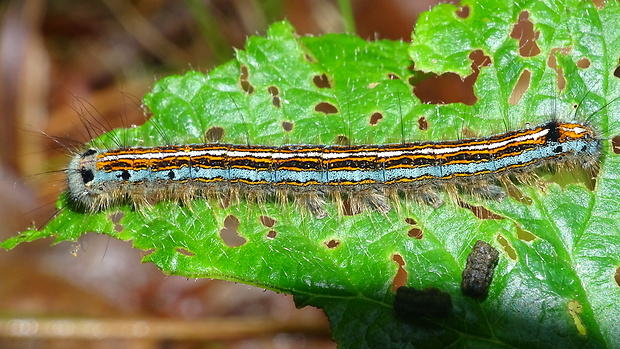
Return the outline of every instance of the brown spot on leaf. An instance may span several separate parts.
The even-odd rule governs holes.
[[[620,154],[620,135],[619,135],[612,137],[612,149],[615,154]]]
[[[267,235],[267,238],[270,239],[275,239],[276,235],[277,237],[277,232],[274,230],[270,230]]]

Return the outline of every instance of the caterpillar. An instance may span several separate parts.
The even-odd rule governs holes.
[[[324,206],[329,196],[341,201],[343,197],[348,198],[354,211],[362,211],[369,208],[384,213],[390,212],[392,199],[401,194],[415,197],[437,209],[444,203],[438,194],[442,189],[451,192],[464,188],[474,188],[475,193],[500,201],[506,196],[500,185],[511,175],[526,174],[537,168],[552,165],[589,168],[595,168],[600,160],[602,144],[597,132],[587,123],[553,121],[535,126],[480,138],[377,145],[310,145],[258,146],[215,143],[108,149],[91,148],[74,156],[67,169],[69,197],[75,205],[87,211],[98,211],[129,202],[136,205],[153,203],[164,200],[174,200],[187,203],[196,198],[251,196],[255,197],[274,196],[281,201],[287,201],[289,197],[312,213],[317,219],[328,216]]]

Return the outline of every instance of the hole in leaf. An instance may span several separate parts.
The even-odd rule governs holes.
[[[508,195],[514,199],[519,202],[527,205],[531,205],[533,203],[532,199],[528,196],[522,193],[520,189],[511,182],[507,182],[506,189]]]
[[[505,218],[496,214],[482,206],[475,206],[465,202],[461,200],[457,200],[460,207],[470,210],[476,217],[480,219],[502,220]]]
[[[388,73],[388,79],[392,80],[396,80],[401,78],[400,77],[394,73]]]
[[[275,86],[269,86],[268,89],[268,91],[272,97],[272,103],[275,107],[280,108],[281,104],[281,100],[279,96],[279,91],[277,87]]]
[[[562,91],[565,89],[566,83],[562,68],[558,66],[556,53],[558,52],[562,55],[566,55],[570,53],[573,47],[564,47],[562,48],[552,48],[549,55],[547,63],[548,66],[556,71],[557,75],[557,85],[559,90]]]
[[[331,84],[326,74],[323,74],[319,75],[315,75],[313,78],[313,83],[319,88],[331,88]]]
[[[481,50],[475,50],[468,56],[472,61],[472,73],[463,79],[458,75],[454,73],[447,73],[440,75],[428,74],[426,79],[419,81],[413,81],[413,92],[423,103],[438,104],[461,103],[468,105],[472,105],[478,100],[473,91],[473,86],[479,74],[480,67],[489,65],[491,62],[490,58],[484,54]]]
[[[224,135],[225,132],[223,128],[218,126],[213,126],[208,129],[205,133],[205,139],[209,142],[218,142],[223,139]]]
[[[294,124],[291,122],[287,121],[283,121],[281,125],[285,132],[291,132],[293,128]]]
[[[344,135],[337,135],[334,144],[337,145],[344,145],[348,146],[350,145],[350,141],[348,137]]]
[[[359,201],[357,201],[352,197],[347,197],[346,199],[342,201],[342,207],[341,205],[342,214],[346,216],[352,216],[360,214],[363,212],[363,206],[359,204]]]
[[[512,106],[518,104],[522,97],[526,92],[529,87],[530,83],[531,73],[528,69],[524,69],[521,74],[514,88],[510,97],[509,102]]]
[[[269,86],[268,88],[268,92],[269,92],[271,96],[279,96],[279,89],[275,86]]]
[[[176,247],[175,250],[178,253],[182,255],[189,256],[191,256],[190,257],[195,255],[196,254],[184,248],[180,247]]]
[[[509,242],[503,235],[499,234],[498,234],[496,238],[497,242],[503,247],[504,251],[508,256],[511,260],[516,261],[517,259],[517,255],[515,250]]]
[[[408,236],[414,238],[418,239],[422,239],[423,237],[423,232],[420,228],[416,227],[414,227],[408,231]]]
[[[461,18],[465,19],[469,17],[470,13],[470,9],[469,6],[463,6],[456,11],[456,15]]]
[[[340,245],[340,241],[339,241],[335,239],[332,239],[325,243],[324,243],[326,247],[330,249],[334,249],[338,247]]]
[[[620,286],[620,265],[616,270],[614,277],[615,281],[618,286]]]
[[[370,125],[374,126],[377,125],[380,120],[383,119],[383,115],[379,112],[376,112],[372,114],[370,118]]]
[[[429,126],[428,121],[425,116],[420,116],[417,121],[418,123],[418,128],[423,131],[428,130]]]
[[[247,80],[243,80],[239,83],[241,83],[241,87],[247,94],[251,94],[254,92],[254,88]]]
[[[398,269],[392,283],[392,292],[396,292],[399,287],[405,286],[407,282],[408,274],[404,267],[405,263],[404,260],[400,254],[397,253],[392,256],[392,260],[397,263]]]
[[[124,229],[123,225],[119,223],[124,216],[124,213],[122,212],[117,212],[110,215],[109,216],[110,221],[114,224],[114,230],[117,232],[122,232]]]
[[[277,237],[277,232],[273,230],[270,230],[267,234],[267,238],[270,239],[275,239],[276,235]]]
[[[320,112],[326,114],[334,114],[338,113],[338,109],[333,104],[326,102],[322,102],[315,106],[315,111]]]
[[[616,154],[620,154],[620,135],[619,135],[612,138],[612,151]]]
[[[248,66],[242,65],[240,67],[240,80],[247,80],[249,77],[249,71],[247,67]]]
[[[518,225],[515,225],[516,230],[518,239],[526,242],[530,242],[536,240],[537,236],[530,232],[526,230],[525,230]]]
[[[241,64],[240,69],[240,83],[242,90],[248,94],[252,94],[254,91],[254,87],[250,84],[248,80],[249,76],[249,72],[247,66]]]
[[[576,300],[572,300],[567,303],[567,307],[569,314],[572,318],[575,325],[579,333],[583,336],[587,335],[587,331],[583,323],[580,318],[579,314],[583,312],[583,308],[579,301]]]
[[[275,225],[277,221],[274,219],[268,216],[260,216],[259,219],[260,223],[266,227],[270,228],[274,226]]]
[[[239,235],[238,231],[239,221],[234,215],[228,215],[224,221],[224,228],[220,232],[220,237],[223,241],[228,247],[237,247],[241,246],[246,243],[247,240],[243,237]]]
[[[511,34],[511,37],[519,40],[519,54],[523,57],[532,57],[537,55],[541,52],[536,42],[538,39],[540,32],[538,31],[534,32],[534,24],[529,19],[529,11],[522,11],[520,14]]]
[[[412,225],[416,225],[417,223],[413,218],[407,217],[406,219],[405,217],[405,222],[408,224]]]
[[[585,69],[589,67],[590,67],[591,63],[589,59],[585,57],[583,58],[582,58],[577,62],[577,66],[580,68]]]
[[[450,315],[452,307],[451,298],[450,294],[443,292],[436,288],[432,287],[428,287],[424,290],[420,290],[410,287],[402,286],[397,289],[394,302],[394,309],[397,317],[406,320],[418,321],[419,319],[429,317],[444,318]]]

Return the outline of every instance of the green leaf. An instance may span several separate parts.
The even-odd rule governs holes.
[[[150,252],[143,258],[170,274],[233,280],[293,294],[298,306],[312,305],[324,309],[332,324],[333,335],[342,347],[442,347],[451,345],[483,347],[615,347],[620,333],[620,289],[613,278],[620,261],[620,192],[620,161],[605,141],[604,157],[594,188],[588,188],[588,181],[561,181],[549,176],[544,193],[537,185],[517,185],[513,194],[502,203],[479,201],[464,197],[471,205],[481,205],[494,215],[479,219],[472,210],[453,203],[434,209],[404,199],[386,216],[373,211],[355,215],[341,215],[333,202],[327,206],[329,217],[319,220],[292,205],[268,201],[258,203],[244,199],[223,204],[214,200],[196,200],[188,207],[165,201],[138,211],[127,205],[91,215],[68,210],[66,195],[59,200],[60,215],[41,231],[28,231],[0,244],[7,250],[22,242],[54,235],[56,241],[75,240],[85,231],[95,231],[133,242],[135,247]],[[411,44],[388,41],[367,42],[355,36],[332,34],[319,37],[298,37],[288,22],[274,23],[265,37],[250,37],[235,59],[206,74],[195,72],[163,78],[143,100],[154,116],[141,127],[113,131],[91,142],[93,146],[108,148],[122,140],[131,146],[204,142],[219,128],[223,129],[222,143],[278,144],[340,143],[344,137],[353,144],[400,142],[404,140],[440,140],[460,136],[462,125],[482,136],[548,120],[552,116],[570,120],[576,102],[583,117],[593,114],[593,122],[603,130],[619,130],[620,103],[605,104],[620,95],[619,80],[612,76],[620,55],[620,7],[615,1],[598,10],[590,1],[492,1],[479,4],[465,0],[470,16],[461,19],[454,5],[443,4],[420,16]],[[474,88],[478,100],[472,107],[461,104],[432,105],[419,102],[409,82],[420,79],[420,72],[409,70],[413,62],[419,71],[469,75],[473,50],[481,50],[493,63],[482,68]],[[403,257],[408,287],[436,287],[452,295],[453,314],[445,319],[430,319],[419,325],[394,318],[392,282],[398,269],[394,254]],[[485,240],[502,251],[488,298],[483,303],[464,297],[460,291],[460,276],[474,241]],[[528,58],[519,55],[519,41],[509,36],[520,14],[526,9],[538,35],[539,54]],[[532,74],[526,91],[515,106],[508,102],[524,69]],[[565,90],[558,90],[558,72],[547,64],[552,55],[566,80]],[[228,246],[220,235],[234,230],[238,235],[235,246]],[[408,236],[413,227],[423,231],[422,239]],[[424,115],[429,130],[418,129],[418,121]],[[577,61],[587,57],[590,67],[579,69]],[[567,55],[553,49],[571,47]]]

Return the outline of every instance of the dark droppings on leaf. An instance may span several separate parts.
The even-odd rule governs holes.
[[[283,130],[287,132],[291,132],[293,129],[294,124],[291,122],[287,121],[283,121],[281,125],[282,125]]]
[[[617,285],[620,286],[620,265],[616,270],[614,277],[615,280]]]
[[[518,104],[522,97],[527,91],[530,85],[531,73],[528,69],[524,69],[521,74],[517,82],[514,87],[511,95],[508,102],[512,105]]]
[[[620,135],[619,135],[612,137],[612,151],[616,154],[620,154]]]
[[[236,217],[232,215],[228,215],[224,221],[224,228],[220,232],[220,237],[227,246],[232,247],[237,247],[241,246],[245,244],[247,240],[239,235],[238,231],[239,221]]]
[[[465,19],[469,17],[470,13],[470,9],[469,6],[463,6],[456,11],[456,15],[461,18]]]
[[[378,124],[383,118],[383,116],[380,112],[376,112],[372,114],[370,118],[370,125],[374,126]]]
[[[262,216],[259,217],[260,223],[264,226],[270,228],[274,226],[277,222],[276,220],[271,217],[262,215],[264,216]]]
[[[444,318],[450,315],[452,307],[451,296],[447,293],[433,287],[429,287],[423,290],[419,290],[411,287],[402,286],[397,289],[394,304],[394,310],[398,318],[405,320],[410,320],[415,321],[424,318]]]
[[[586,57],[583,58],[582,58],[577,62],[577,66],[580,68],[585,69],[589,68],[591,64],[590,60]]]
[[[208,142],[212,142],[212,143],[221,141],[223,139],[225,132],[223,128],[218,126],[213,126],[208,129],[205,133],[205,137]]]
[[[534,24],[529,18],[529,11],[522,11],[520,14],[517,22],[513,28],[511,35],[512,38],[519,40],[519,54],[523,57],[534,57],[542,52],[536,42],[540,34],[538,31],[534,32]]]
[[[397,253],[392,256],[392,260],[397,263],[398,269],[396,274],[392,282],[392,291],[396,293],[398,288],[406,285],[408,277],[408,273],[404,268],[405,262],[400,254]]]
[[[466,266],[462,273],[461,289],[463,294],[475,299],[483,299],[487,297],[495,267],[499,256],[499,252],[489,244],[483,241],[477,240],[467,258]]]
[[[331,84],[327,75],[326,74],[322,74],[320,75],[315,75],[313,78],[313,82],[317,88],[331,88]]]
[[[338,109],[333,104],[326,102],[322,102],[318,104],[317,104],[315,108],[315,111],[320,112],[326,114],[334,114],[338,113]]]
[[[281,101],[280,97],[272,97],[272,103],[276,108],[280,108],[281,106]]]
[[[270,239],[275,239],[276,235],[277,237],[277,232],[274,230],[270,230],[267,234],[267,238]]]
[[[620,78],[620,58],[619,60],[619,64],[614,71],[614,75],[616,78]]]
[[[498,234],[496,238],[496,241],[503,247],[504,251],[508,256],[511,260],[516,261],[517,259],[517,255],[515,250],[509,242],[503,235],[499,234]]]
[[[418,118],[418,128],[423,131],[428,130],[429,126],[428,122],[425,116],[422,116]]]
[[[340,241],[333,239],[330,240],[324,243],[326,247],[330,249],[334,249],[338,247],[340,245]]]

